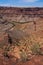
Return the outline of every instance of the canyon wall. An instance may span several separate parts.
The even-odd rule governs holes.
[[[7,23],[8,22],[12,22],[17,23],[16,27],[14,28],[20,29],[24,31],[29,34],[33,33],[37,31],[40,31],[38,32],[43,31],[43,7],[38,8],[40,7],[27,8],[24,8],[20,7],[22,8],[18,7],[0,7],[0,23],[4,21],[6,22],[7,25],[3,24],[4,25],[0,24],[0,31],[3,30],[10,29],[8,28],[12,27],[12,24],[11,23]],[[2,30],[2,28],[3,28],[3,29]]]

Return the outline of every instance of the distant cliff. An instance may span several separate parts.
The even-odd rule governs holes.
[[[38,30],[43,30],[43,7],[38,7],[28,8],[24,8],[20,7],[22,8],[18,7],[0,7],[0,19],[2,19],[2,20],[8,22],[6,21],[11,22],[21,22],[22,24],[23,25],[19,25],[19,26],[24,27],[22,26],[26,27],[26,30],[24,31],[28,31],[29,29],[30,32],[35,30],[40,31]],[[0,21],[1,23],[1,20]],[[27,24],[24,24],[25,23]],[[17,26],[17,27],[18,27],[18,26]]]
[[[33,17],[40,17],[40,18],[43,18],[43,7],[38,8],[38,7],[34,7],[34,8],[22,8],[22,7],[20,8],[20,7],[0,7],[0,18],[2,16],[3,18],[6,18],[7,20],[14,20],[14,21],[16,20],[17,21],[18,19],[20,19],[20,16],[24,16],[24,17],[27,17],[28,20],[29,17],[33,18]],[[19,17],[19,18],[18,18]]]
[[[21,13],[25,15],[32,14],[43,14],[43,6],[42,8],[40,7],[41,8],[36,7],[32,8],[25,8],[13,7],[0,7],[0,15],[1,13],[5,14],[3,13],[7,14],[5,13],[14,14],[21,14]]]

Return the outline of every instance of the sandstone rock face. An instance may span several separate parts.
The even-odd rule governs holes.
[[[43,8],[17,8],[17,7],[0,7],[0,21],[2,17],[3,20],[6,20],[11,22],[14,21],[14,22],[23,22],[23,23],[27,23],[27,24],[25,24],[23,26],[25,26],[31,32],[31,31],[37,30],[38,32],[39,30],[43,30]],[[28,25],[27,25],[28,24]],[[21,26],[21,25],[20,25]],[[34,29],[35,28],[35,29]],[[31,29],[32,29],[32,30]]]

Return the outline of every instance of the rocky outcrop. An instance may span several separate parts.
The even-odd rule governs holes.
[[[38,31],[40,29],[42,30],[43,29],[43,7],[42,8],[41,7],[40,8],[37,7],[35,8],[35,7],[34,8],[20,8],[18,7],[18,8],[17,7],[0,7],[0,21],[2,18],[3,20],[10,21],[10,22],[14,21],[14,22],[23,22],[23,23],[26,22],[26,23],[29,23],[31,26],[34,26],[32,28],[35,27],[36,28],[35,30],[37,29]],[[33,22],[33,23],[29,23],[29,22]],[[32,25],[31,25],[32,24]],[[35,26],[36,25],[36,26]]]
[[[28,17],[26,16],[31,17],[43,17],[43,8],[36,8],[38,7],[34,8],[23,8],[11,7],[0,7],[0,15],[4,17],[8,17],[8,20],[10,18],[14,19],[12,18],[17,19],[17,17],[20,17],[22,15]]]
[[[0,7],[0,31],[3,30],[9,29],[8,30],[12,28],[12,24],[15,24],[16,25],[15,28],[20,29],[26,32],[26,33],[30,33],[28,34],[35,32],[33,31],[38,31],[43,30],[43,7],[38,8],[40,7],[29,8],[25,8],[15,7]],[[10,23],[9,24],[9,22],[10,22]],[[2,23],[2,24],[1,25],[1,23]],[[2,28],[3,28],[3,29],[2,30]]]

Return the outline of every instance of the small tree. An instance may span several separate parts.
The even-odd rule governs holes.
[[[8,33],[8,43],[11,44],[12,44],[12,39],[10,35]]]

